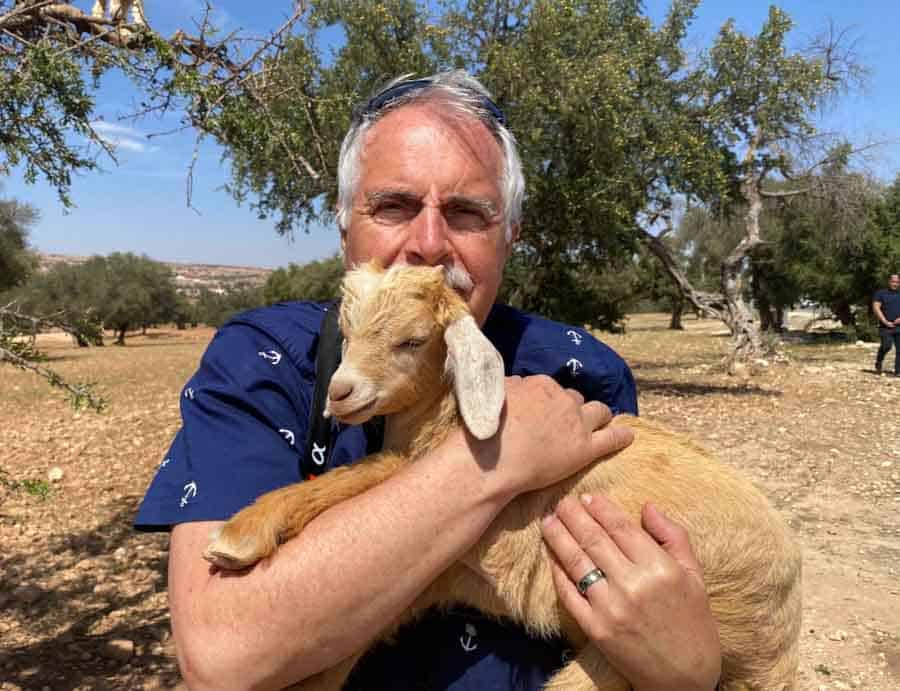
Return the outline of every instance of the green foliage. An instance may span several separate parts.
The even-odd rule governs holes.
[[[46,480],[38,479],[27,479],[20,481],[21,488],[28,494],[38,498],[43,501],[49,497],[52,491],[50,485]]]
[[[326,0],[313,3],[301,32],[291,37],[280,54],[263,65],[267,78],[249,81],[246,91],[223,98],[219,107],[207,115],[202,128],[224,145],[233,177],[228,189],[240,203],[248,200],[261,218],[274,217],[278,232],[289,235],[296,228],[308,229],[322,221],[331,221],[336,197],[336,168],[340,143],[349,126],[352,106],[386,80],[405,72],[428,74],[447,62],[444,32],[428,23],[428,12],[411,0]],[[347,41],[327,60],[319,47],[320,31],[339,24]]]
[[[679,196],[702,210],[671,247],[685,273],[703,290],[739,299],[732,291],[745,267],[753,264],[755,298],[782,304],[802,289],[780,244],[800,222],[770,215],[767,245],[741,217],[754,218],[757,198],[772,176],[797,177],[802,145],[813,139],[815,109],[843,86],[833,49],[813,54],[786,48],[792,21],[775,6],[757,35],[745,35],[727,21],[712,45],[689,62],[684,41],[699,0],[673,0],[666,20],[654,27],[637,0],[448,0],[439,7],[411,0],[318,0],[304,5],[297,22],[248,60],[236,57],[236,43],[215,43],[206,23],[198,40],[181,32],[168,41],[146,29],[73,47],[71,34],[84,31],[77,23],[39,22],[38,14],[0,36],[5,71],[0,89],[0,165],[24,164],[32,179],[41,173],[65,195],[71,171],[91,168],[92,158],[68,145],[65,131],[96,141],[90,126],[92,98],[80,67],[83,60],[97,78],[113,66],[123,70],[145,90],[147,111],[183,108],[186,121],[223,145],[231,173],[230,192],[285,233],[333,221],[338,148],[351,119],[351,108],[386,79],[404,73],[426,74],[445,67],[462,67],[479,76],[494,93],[520,143],[527,182],[525,225],[503,291],[514,304],[565,320],[612,326],[621,319],[632,289],[658,269],[635,262],[638,238],[649,219],[670,213]],[[193,308],[168,296],[156,296],[136,277],[125,290],[104,292],[102,320],[118,329],[160,318],[219,323],[237,307],[276,299],[325,296],[333,276],[328,269],[291,267],[274,276],[264,295],[203,296]],[[320,45],[324,30],[343,34],[341,45],[327,56]],[[115,271],[136,276],[141,272],[122,259]]]
[[[46,500],[52,493],[52,489],[49,483],[45,480],[28,478],[21,480],[14,480],[6,469],[0,467],[0,484],[8,490],[13,492],[21,489],[30,495],[38,498],[42,501]]]
[[[37,276],[21,290],[22,305],[36,313],[52,313],[60,311],[83,330],[95,333],[90,342],[102,344],[101,327],[116,330],[118,343],[123,344],[127,330],[175,320],[183,306],[177,295],[171,272],[164,264],[129,253],[114,253],[106,257],[96,256],[81,264],[58,264],[45,274]]]
[[[115,330],[119,335],[117,343],[124,344],[126,331],[136,326],[142,327],[172,320],[178,303],[172,273],[166,266],[145,257],[138,257],[130,253],[114,253],[105,258],[95,257],[86,263],[85,270],[88,275],[99,275],[101,279],[97,310],[106,327]]]
[[[344,274],[344,264],[341,256],[337,255],[327,259],[300,265],[290,263],[287,268],[278,269],[270,275],[263,289],[263,297],[266,304],[285,301],[303,300],[326,301],[335,299],[339,294],[341,280]]]
[[[0,293],[20,285],[32,274],[37,265],[37,256],[28,249],[28,232],[38,218],[38,212],[32,207],[12,199],[0,199]]]
[[[218,294],[206,289],[202,290],[194,306],[191,321],[195,323],[202,323],[218,328],[238,313],[261,306],[265,304],[261,289],[256,288],[230,292],[225,294]]]
[[[13,54],[0,51],[0,127],[0,175],[8,174],[21,163],[26,181],[33,182],[41,175],[57,190],[63,206],[71,206],[69,191],[72,171],[93,170],[97,163],[84,146],[71,143],[80,139],[91,140],[96,138],[89,124],[94,104],[76,54],[59,52],[50,38],[43,38]]]
[[[779,272],[795,286],[795,293],[828,307],[850,331],[858,330],[857,337],[874,337],[874,329],[866,326],[872,293],[885,284],[890,265],[900,259],[900,225],[891,225],[887,211],[891,203],[891,190],[879,190],[870,184],[860,184],[855,191],[856,199],[849,198],[847,189],[841,196],[825,195],[791,199],[773,212],[781,228],[771,253],[780,266]],[[837,226],[835,209],[836,205],[851,206],[857,210],[852,233]]]
[[[771,170],[791,171],[793,161],[784,145],[804,141],[816,132],[811,114],[840,84],[827,73],[829,64],[818,57],[811,57],[800,52],[789,54],[786,39],[793,23],[784,11],[771,5],[768,17],[757,36],[750,37],[736,30],[734,21],[730,20],[723,25],[717,39],[707,55],[707,65],[701,80],[704,94],[701,100],[704,118],[724,148],[743,153],[739,166],[741,179]]]

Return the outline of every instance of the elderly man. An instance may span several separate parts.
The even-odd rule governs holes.
[[[201,557],[211,530],[262,493],[301,479],[300,451],[304,448],[316,375],[314,363],[324,307],[308,303],[274,306],[239,316],[217,333],[181,400],[183,424],[145,499],[136,524],[142,529],[172,529],[169,576],[171,618],[184,680],[194,689],[278,689],[330,667],[365,647],[447,567],[462,557],[513,496],[562,480],[597,457],[631,443],[623,428],[606,428],[611,412],[637,412],[633,379],[622,359],[587,333],[495,304],[505,262],[518,235],[524,184],[515,144],[503,116],[480,83],[459,71],[421,79],[396,81],[361,107],[343,144],[339,164],[338,219],[347,266],[377,258],[383,263],[442,265],[467,274],[472,284],[465,296],[476,318],[507,362],[506,413],[497,439],[480,442],[458,430],[438,449],[374,489],[327,511],[271,558],[239,576],[215,571]],[[684,531],[648,507],[641,527],[632,524],[604,499],[585,504],[565,500],[544,527],[546,541],[575,576],[558,569],[560,598],[634,689],[712,690],[720,665],[718,639],[695,558]],[[435,614],[401,631],[395,644],[379,646],[362,661],[347,685],[353,689],[539,689],[565,658],[565,641],[533,641],[522,631],[464,610]],[[338,428],[323,469],[356,461],[372,446],[363,428]],[[570,580],[611,565],[620,578],[581,586],[595,588],[589,601]]]

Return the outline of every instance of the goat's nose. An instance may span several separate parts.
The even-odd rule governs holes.
[[[340,379],[335,377],[331,381],[328,391],[328,398],[333,401],[341,401],[348,397],[353,392],[353,385],[349,381]]]

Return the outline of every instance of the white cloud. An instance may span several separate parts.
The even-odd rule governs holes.
[[[132,127],[102,120],[98,120],[91,123],[92,127],[103,140],[118,149],[139,153],[151,153],[156,151],[160,148],[146,144],[146,134]]]

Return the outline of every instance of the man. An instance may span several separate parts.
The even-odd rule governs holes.
[[[637,412],[633,379],[622,359],[584,332],[495,305],[504,263],[518,234],[524,184],[513,138],[484,87],[462,72],[451,72],[420,80],[399,80],[364,104],[344,141],[339,162],[338,222],[347,266],[377,258],[383,263],[441,265],[468,273],[472,287],[464,295],[476,319],[504,357],[509,375],[553,375],[579,391],[564,388],[547,376],[508,376],[504,421],[496,438],[481,443],[458,430],[443,445],[379,486],[324,513],[272,557],[240,576],[213,571],[200,557],[212,529],[265,491],[299,480],[298,455],[304,444],[315,375],[314,364],[323,307],[306,303],[275,306],[242,315],[218,332],[181,400],[183,424],[141,507],[136,525],[146,529],[172,527],[169,573],[170,609],[181,671],[191,689],[281,688],[330,667],[369,644],[438,575],[463,556],[512,497],[566,478],[595,458],[631,443],[619,428],[607,428],[611,410]],[[545,529],[548,545],[588,573],[605,552],[628,544],[631,577],[609,585],[609,597],[596,611],[581,604],[573,614],[636,689],[713,689],[720,667],[719,644],[697,564],[684,531],[649,509],[642,528],[625,522],[616,508],[599,498],[590,506],[565,501]],[[562,664],[565,643],[530,640],[523,632],[464,611],[432,616],[400,633],[396,645],[380,647],[364,659],[347,686],[352,689],[537,689]],[[364,429],[340,429],[325,466],[355,462],[367,449]],[[564,583],[560,594],[571,599],[573,583]]]
[[[876,356],[875,367],[876,373],[881,374],[884,359],[893,346],[895,350],[895,357],[894,372],[895,376],[900,376],[900,274],[891,274],[888,283],[888,287],[878,290],[873,297],[873,311],[879,323],[880,346]]]

